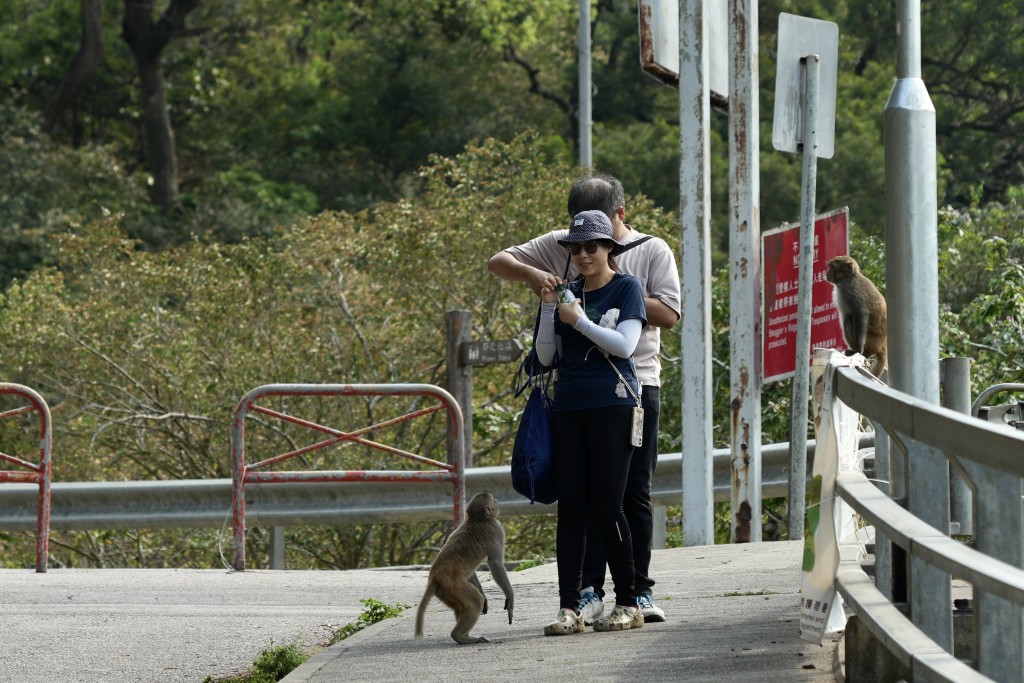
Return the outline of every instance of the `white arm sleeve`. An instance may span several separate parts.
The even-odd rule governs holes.
[[[635,351],[643,326],[642,320],[634,318],[619,322],[614,330],[596,324],[585,318],[581,318],[575,327],[579,332],[610,354],[623,358],[629,358]]]
[[[538,360],[545,366],[550,366],[555,357],[557,349],[554,328],[554,319],[556,308],[556,303],[542,303],[540,309],[540,321],[535,346]]]

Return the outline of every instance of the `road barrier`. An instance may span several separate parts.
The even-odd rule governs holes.
[[[442,482],[453,486],[452,504],[455,524],[461,523],[464,513],[465,482],[463,476],[465,456],[463,449],[463,419],[460,407],[448,392],[436,386],[420,384],[272,384],[255,388],[240,401],[233,414],[231,441],[232,445],[233,486],[232,509],[235,549],[233,563],[235,570],[242,571],[245,567],[245,526],[246,508],[245,489],[248,484],[293,484],[354,482],[381,483],[403,482],[420,484]],[[347,432],[321,425],[257,404],[259,400],[274,397],[307,397],[311,396],[331,397],[388,396],[404,396],[434,398],[437,404],[409,412],[394,418]],[[433,470],[394,470],[268,471],[267,467],[318,450],[346,443],[354,443],[437,468]],[[246,418],[252,412],[331,435],[325,440],[250,464],[246,462],[245,430]],[[448,413],[448,463],[442,462],[377,442],[366,437],[383,429],[444,410]]]
[[[937,528],[921,519],[920,511],[947,504],[948,487],[936,486],[935,501],[891,497],[859,472],[841,472],[836,479],[837,494],[875,528],[875,580],[870,578],[855,558],[843,557],[835,585],[875,640],[861,651],[846,643],[847,680],[919,680],[956,682],[982,680],[1018,683],[1024,674],[1024,434],[1005,425],[998,425],[918,399],[886,386],[850,367],[837,367],[833,379],[836,397],[883,428],[893,443],[893,473],[902,470],[914,477],[914,460],[925,448],[941,452],[973,490],[977,513],[970,545],[951,538],[946,513],[946,528]],[[954,655],[953,607],[949,587],[953,576],[969,581],[973,588],[973,661],[966,663]],[[897,474],[879,470],[882,488],[887,489],[891,478],[898,489]],[[879,657],[878,644],[890,655]],[[896,458],[903,458],[905,467],[897,467]],[[969,391],[969,380],[958,383]]]
[[[30,412],[39,414],[39,463],[36,464],[6,453],[0,452],[0,460],[17,466],[23,469],[0,471],[0,482],[17,482],[35,484],[38,489],[36,510],[36,572],[45,573],[47,568],[51,497],[52,453],[52,424],[50,410],[45,400],[35,390],[22,385],[10,383],[0,383],[0,395],[18,396],[28,401],[28,405],[23,406],[0,413],[0,419],[10,418]]]

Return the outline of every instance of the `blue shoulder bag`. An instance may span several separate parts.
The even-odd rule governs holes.
[[[519,423],[513,448],[511,464],[512,485],[515,491],[530,499],[531,503],[551,504],[557,501],[557,490],[553,464],[551,417],[552,402],[548,391],[557,359],[548,367],[542,365],[536,355],[535,346],[539,326],[540,310],[538,306],[534,332],[534,345],[521,363],[517,372],[514,395],[518,398],[529,386],[531,390]],[[568,273],[569,265],[568,259],[563,280]]]

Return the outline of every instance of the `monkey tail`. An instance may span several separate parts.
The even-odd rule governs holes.
[[[881,379],[883,373],[887,367],[887,349],[882,349],[875,353],[875,360],[871,370],[872,374],[877,378]]]
[[[423,638],[423,629],[425,612],[427,605],[431,599],[436,593],[436,584],[434,580],[429,579],[423,596],[418,606],[415,625],[415,639],[419,640]]]

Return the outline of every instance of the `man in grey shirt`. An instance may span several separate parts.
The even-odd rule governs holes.
[[[625,223],[625,199],[621,183],[610,175],[598,174],[577,178],[567,200],[570,218],[583,210],[601,210],[611,219],[615,238],[627,248],[614,258],[622,272],[637,277],[643,286],[648,321],[633,356],[642,390],[641,398],[644,415],[643,445],[633,450],[623,505],[632,536],[635,571],[635,588],[646,622],[664,621],[666,613],[654,603],[649,569],[653,542],[653,510],[650,498],[651,484],[657,461],[660,405],[660,328],[671,329],[679,319],[680,299],[679,273],[672,251],[662,239],[641,234]],[[502,279],[525,282],[538,295],[542,286],[558,284],[567,263],[567,249],[558,243],[568,230],[562,228],[499,252],[489,259],[488,268]],[[599,536],[589,529],[583,571],[580,610],[587,625],[602,614],[606,563]],[[569,280],[578,275],[571,268]]]

